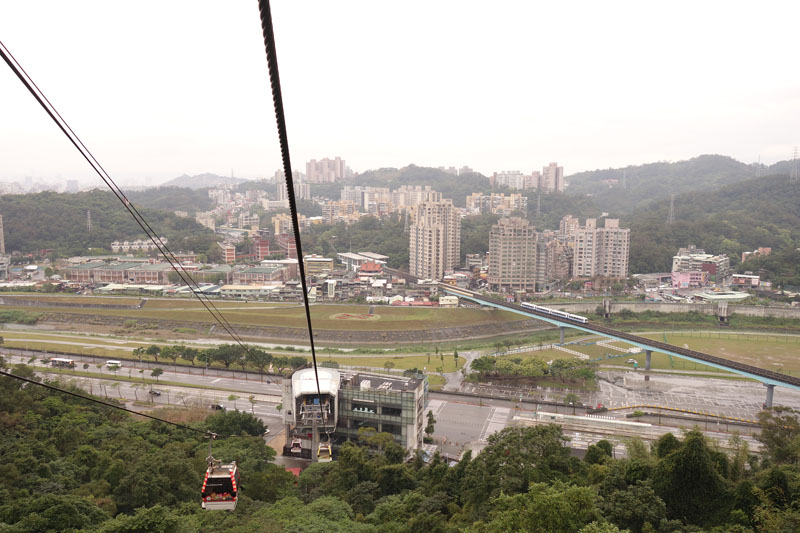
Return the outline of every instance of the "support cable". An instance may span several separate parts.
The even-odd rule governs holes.
[[[259,9],[266,52],[272,93],[287,191],[296,246],[296,251],[308,332],[318,396],[321,397],[321,393],[311,318],[307,284],[304,265],[296,203],[286,124],[281,89],[273,27],[269,0],[258,0]]]
[[[143,216],[79,138],[49,100],[3,43],[0,40],[0,55],[23,84],[84,158],[122,204],[153,243],[172,268],[212,316],[245,352],[251,354],[250,350],[235,330],[210,299],[206,295],[199,291],[200,287],[150,225]]]

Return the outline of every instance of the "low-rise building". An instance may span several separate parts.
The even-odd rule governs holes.
[[[688,247],[679,249],[678,254],[673,257],[673,261],[672,272],[679,272],[700,271],[707,272],[710,280],[717,283],[722,283],[727,279],[731,272],[730,265],[730,259],[726,254],[714,255],[706,253],[703,249],[698,249],[692,245]]]
[[[304,256],[304,265],[306,276],[316,276],[333,271],[334,267],[334,262],[332,258],[328,258],[313,254]]]
[[[156,263],[152,264],[142,264],[132,267],[127,270],[127,278],[130,283],[139,284],[165,284],[169,283],[169,273],[173,271],[170,263]]]
[[[700,270],[694,270],[696,271],[672,272],[671,275],[671,284],[673,288],[705,287],[708,282],[708,273]]]
[[[234,272],[232,276],[233,284],[238,284],[242,285],[251,284],[255,284],[272,281],[285,281],[287,277],[286,269],[278,267],[268,267],[260,266],[258,267],[253,267]]]

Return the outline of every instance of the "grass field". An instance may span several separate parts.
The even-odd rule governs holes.
[[[422,330],[434,327],[449,327],[513,321],[521,320],[520,316],[510,312],[496,310],[420,308],[376,307],[374,315],[368,316],[370,305],[314,305],[311,309],[313,327],[328,330]],[[92,309],[48,307],[25,307],[3,306],[8,310],[48,313],[59,312],[74,314],[121,317],[127,319],[142,321],[176,320],[181,321],[213,323],[213,318],[203,307],[197,307],[153,309],[148,305],[141,309],[122,310],[112,309]],[[232,324],[245,325],[305,328],[305,315],[302,307],[293,307],[262,309],[227,309],[223,306],[217,306],[222,309],[226,320]]]

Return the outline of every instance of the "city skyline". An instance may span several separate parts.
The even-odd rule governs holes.
[[[276,3],[273,9],[294,168],[302,171],[305,161],[340,155],[357,171],[388,166],[468,166],[485,175],[505,169],[536,170],[546,161],[564,162],[567,176],[579,171],[667,160],[683,160],[705,153],[727,154],[745,163],[786,160],[797,142],[793,118],[800,109],[800,77],[775,50],[791,50],[791,21],[799,6],[784,2],[753,10],[731,3],[681,4],[668,12],[626,1],[611,5],[545,6],[502,4],[487,12],[477,3],[440,3],[433,6],[411,3],[402,11],[364,1],[344,5]],[[22,3],[0,6],[0,36],[109,172],[124,185],[156,185],[182,174],[214,173],[252,178],[271,176],[280,165],[260,27],[254,4],[228,4],[223,11],[210,1],[163,5],[143,4],[133,10],[101,2],[66,5],[52,2],[47,21],[40,16],[41,8]],[[1,69],[2,123],[0,142],[5,148],[0,181],[25,178],[96,180],[90,170],[7,69]],[[551,20],[551,24],[538,24],[531,39],[531,20]],[[747,76],[753,68],[770,76]],[[96,24],[125,18],[125,24]]]

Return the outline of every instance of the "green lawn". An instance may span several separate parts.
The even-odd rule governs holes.
[[[467,326],[485,323],[498,323],[521,320],[521,316],[505,311],[473,309],[405,308],[400,307],[376,306],[374,316],[368,316],[369,305],[314,305],[311,309],[313,327],[328,330],[422,330],[437,327]],[[48,313],[59,312],[72,314],[120,317],[141,322],[167,320],[210,323],[214,322],[213,317],[203,308],[192,304],[179,309],[165,309],[152,308],[148,305],[141,309],[122,310],[112,309],[51,308],[3,306],[8,310]],[[305,328],[305,314],[303,308],[298,306],[268,309],[225,309],[226,305],[220,305],[224,318],[232,324],[301,328]]]

